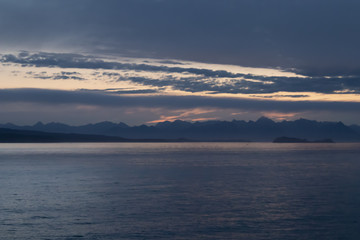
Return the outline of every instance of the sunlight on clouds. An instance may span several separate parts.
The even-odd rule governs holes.
[[[252,68],[230,65],[213,64],[166,59],[120,58],[112,58],[65,54],[49,53],[40,53],[32,55],[28,52],[17,55],[2,55],[2,67],[0,71],[0,88],[36,88],[60,90],[85,90],[102,91],[115,94],[125,94],[137,96],[161,95],[188,96],[228,97],[235,98],[286,101],[337,101],[360,102],[357,86],[353,79],[344,79],[345,85],[341,85],[336,79],[326,78],[325,82],[321,79],[313,79],[277,69]],[[310,86],[312,81],[319,81],[315,87]],[[319,84],[325,88],[318,88]],[[357,91],[349,88],[354,87]],[[314,91],[303,91],[309,89]],[[326,88],[326,84],[330,85]]]
[[[180,120],[187,121],[198,121],[213,120],[217,118],[211,117],[198,117],[201,115],[217,112],[213,108],[212,110],[199,108],[194,108],[196,109],[188,110],[183,110],[171,111],[171,113],[176,115],[161,115],[159,119],[146,122],[150,124],[154,123],[158,123],[160,122]]]
[[[265,94],[257,94],[245,95],[250,98],[257,99],[269,99],[283,101],[337,101],[356,102],[360,102],[360,95],[358,94],[326,94],[322,93],[306,92],[275,92],[277,93]],[[228,94],[226,94],[227,97],[231,96]],[[222,94],[220,95],[224,96],[226,95]]]
[[[300,113],[287,113],[271,112],[262,112],[262,114],[266,117],[270,118],[276,121],[291,120],[293,120],[297,118],[299,114]]]
[[[105,89],[115,87],[119,88],[138,89],[144,88],[128,81],[116,81],[118,75],[112,76],[110,71],[104,71],[99,75],[91,69],[70,69],[62,68],[28,67],[30,66],[22,67],[11,65],[9,66],[4,66],[0,72],[0,80],[1,78],[0,88],[36,88],[53,89],[66,90],[87,89],[94,90]],[[73,79],[71,78],[67,79],[55,78],[63,72],[78,72],[77,77],[78,79]],[[102,74],[107,73],[109,74]]]

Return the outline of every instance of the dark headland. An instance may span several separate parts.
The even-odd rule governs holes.
[[[100,142],[181,142],[188,141],[185,139],[131,139],[113,136],[86,134],[64,133],[54,133],[37,131],[19,130],[8,129],[4,128],[0,128],[0,143],[60,143],[65,142]]]

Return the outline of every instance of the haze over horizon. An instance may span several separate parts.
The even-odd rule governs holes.
[[[165,121],[183,120],[189,121],[224,120],[256,120],[262,115],[277,121],[303,118],[321,121],[341,121],[347,124],[360,124],[360,49],[358,45],[360,38],[360,17],[356,10],[360,8],[360,2],[353,0],[329,0],[325,1],[295,0],[240,0],[217,1],[213,0],[138,0],[110,1],[81,0],[77,1],[63,0],[44,1],[40,0],[0,0],[0,29],[1,33],[0,60],[0,123],[31,124],[38,122],[62,122],[67,124],[78,125],[103,121],[124,122],[130,125],[149,124]]]

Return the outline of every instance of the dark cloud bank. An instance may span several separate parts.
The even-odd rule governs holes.
[[[125,96],[113,94],[89,91],[66,91],[38,89],[0,89],[0,99],[1,103],[36,103],[48,105],[90,105],[106,107],[136,107],[157,108],[180,109],[188,109],[200,107],[205,108],[237,109],[242,110],[267,111],[293,112],[312,111],[357,112],[357,109],[360,109],[360,103],[352,102],[332,102],[310,101],[299,101],[293,102],[287,101],[255,100],[236,98],[226,98],[195,96]]]
[[[2,34],[2,46],[6,48],[38,49],[55,48],[62,51],[69,49],[78,49],[107,54],[125,54],[138,57],[156,57],[232,64],[256,67],[273,67],[290,68],[309,76],[351,76],[360,74],[360,49],[357,45],[360,41],[360,16],[358,12],[360,0],[228,0],[224,1],[212,0],[109,0],[105,1],[91,0],[53,0],[49,1],[37,0],[1,0],[0,5],[0,30]]]

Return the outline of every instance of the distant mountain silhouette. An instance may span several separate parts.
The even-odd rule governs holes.
[[[351,125],[350,128],[356,132],[360,134],[360,126],[358,125]]]
[[[141,125],[139,126],[129,126],[124,123],[103,122],[78,126],[71,126],[60,123],[52,123],[44,124],[39,122],[32,126],[18,126],[10,123],[6,124],[0,124],[0,127],[21,130],[27,130],[48,132],[61,133],[91,134],[120,137],[130,139],[191,139],[197,141],[271,141],[280,136],[287,136],[292,138],[307,139],[311,141],[318,139],[332,139],[337,142],[350,141],[360,141],[360,127],[356,125],[347,126],[340,122],[320,122],[311,120],[301,119],[290,121],[275,122],[268,118],[262,117],[255,121],[242,121],[244,120],[222,121],[189,122],[178,120],[171,122],[167,121],[159,123],[154,126]]]

